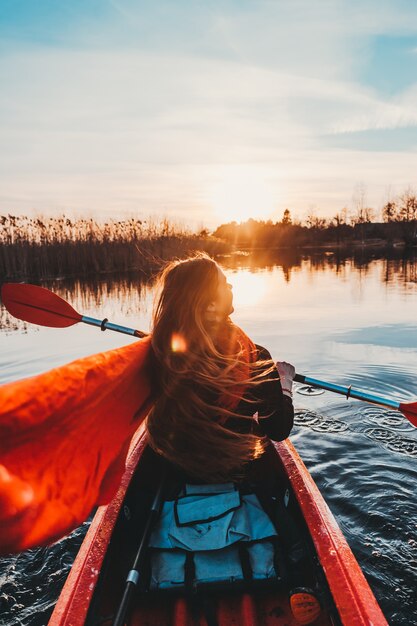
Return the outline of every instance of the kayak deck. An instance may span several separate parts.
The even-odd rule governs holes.
[[[203,609],[193,611],[187,598],[180,597],[163,604],[159,603],[145,603],[134,610],[128,623],[132,626],[154,626],[158,625],[187,626],[209,626],[213,624],[220,626],[300,626],[300,622],[296,621],[291,612],[287,596],[284,592],[264,593],[259,592],[255,594],[227,595],[211,598],[208,617],[208,611]],[[330,626],[335,623],[324,614],[314,622],[314,626]]]
[[[295,587],[312,588],[322,607],[321,614],[313,623],[317,626],[342,624],[347,626],[364,625],[383,626],[387,623],[348,545],[313,480],[289,440],[274,445],[269,454],[269,474],[290,492],[290,513],[308,555],[308,562],[304,558],[302,570],[280,581],[250,584],[203,586],[193,595],[182,590],[142,592],[136,593],[126,625],[135,626],[223,626],[235,624],[241,626],[295,626],[301,623],[293,618],[289,602],[289,590]],[[153,457],[146,448],[146,438],[143,428],[138,434],[130,455],[125,475],[117,496],[110,504],[98,510],[65,585],[50,621],[50,626],[94,626],[111,624],[120,604],[127,575],[132,565],[154,494],[160,480],[160,468],[153,466]]]

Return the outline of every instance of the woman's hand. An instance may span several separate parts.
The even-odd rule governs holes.
[[[291,364],[284,361],[277,361],[276,365],[279,375],[282,389],[284,393],[287,392],[290,396],[292,393],[292,389],[293,379],[295,375],[295,367]]]

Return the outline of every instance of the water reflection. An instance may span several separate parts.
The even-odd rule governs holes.
[[[338,277],[346,277],[347,268],[353,268],[361,278],[368,275],[376,261],[381,261],[378,264],[381,281],[387,283],[408,284],[417,282],[417,249],[404,250],[393,248],[390,252],[374,250],[365,248],[357,248],[352,251],[342,250],[307,250],[303,249],[273,250],[258,249],[236,254],[222,255],[219,259],[224,267],[232,270],[245,269],[255,272],[261,269],[272,269],[278,266],[282,267],[286,282],[290,282],[293,272],[302,269],[313,272],[331,270]]]
[[[334,277],[343,282],[349,282],[353,286],[355,299],[361,299],[363,280],[366,279],[368,289],[370,276],[373,284],[385,284],[393,291],[406,293],[415,291],[417,280],[417,251],[400,252],[394,249],[389,256],[367,250],[357,250],[350,255],[343,251],[322,251],[310,253],[296,249],[286,250],[254,250],[250,253],[242,252],[219,256],[218,260],[225,270],[230,272],[234,290],[236,306],[258,305],[265,302],[272,287],[271,282],[267,280],[268,273],[275,272],[280,267],[284,282],[289,283],[301,275],[304,283],[300,288],[312,287],[309,278],[327,274],[329,285]],[[95,279],[69,279],[43,282],[42,284],[70,302],[81,313],[87,315],[98,315],[102,311],[106,312],[104,316],[115,321],[134,317],[135,312],[149,313],[154,276],[146,277],[140,272],[121,275],[113,274]],[[2,305],[0,311],[0,329],[12,331],[28,331],[29,327],[26,323],[11,317]]]

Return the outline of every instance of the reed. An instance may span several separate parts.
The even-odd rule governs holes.
[[[148,274],[156,270],[166,260],[198,250],[204,250],[212,254],[225,252],[229,247],[226,243],[208,235],[207,231],[202,231],[198,234],[167,220],[141,220],[132,218],[125,220],[111,220],[101,223],[93,219],[73,219],[63,216],[46,218],[42,216],[32,218],[25,216],[0,215],[0,281],[9,280],[47,279],[55,277],[84,276],[115,272],[138,271]]]

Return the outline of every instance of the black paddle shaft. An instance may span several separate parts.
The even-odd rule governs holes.
[[[158,517],[162,502],[163,496],[163,492],[165,481],[163,476],[160,483],[153,502],[151,508],[141,539],[139,547],[132,567],[127,576],[125,590],[116,616],[112,626],[124,626],[126,617],[128,613],[134,592],[139,581],[139,567],[144,551],[146,550],[151,531]]]

